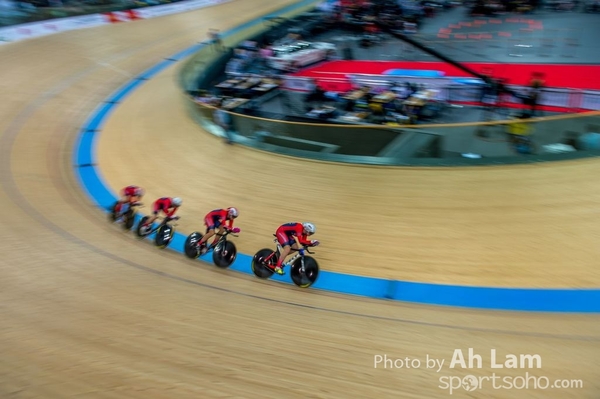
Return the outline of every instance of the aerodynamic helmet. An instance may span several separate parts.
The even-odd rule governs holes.
[[[233,218],[237,218],[239,215],[238,209],[234,207],[230,207],[226,210],[228,211],[228,216],[232,217]]]
[[[316,230],[316,228],[314,224],[309,222],[304,222],[303,225],[303,227],[305,231],[308,235],[312,235],[315,234]]]

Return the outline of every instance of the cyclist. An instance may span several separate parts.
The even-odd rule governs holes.
[[[124,213],[128,210],[128,207],[124,207],[125,204],[132,205],[139,205],[139,201],[140,201],[144,194],[144,190],[136,185],[131,185],[126,187],[121,190],[121,196],[117,203],[115,207],[115,213],[117,222],[122,222]]]
[[[297,250],[303,255],[303,246],[317,246],[320,242],[316,240],[308,240],[308,236],[312,236],[316,232],[316,228],[314,224],[309,222],[300,223],[298,222],[291,222],[281,225],[276,231],[276,237],[282,248],[282,252],[275,267],[274,271],[280,275],[284,274],[283,267],[288,265],[283,263],[285,259],[290,253],[292,249]]]
[[[166,218],[171,220],[175,220],[180,217],[174,215],[179,207],[181,206],[182,202],[181,198],[177,197],[172,198],[170,197],[163,197],[158,199],[153,203],[152,214],[144,224],[142,227],[148,230],[151,228],[152,224],[157,218],[160,212],[164,212]]]
[[[226,209],[217,209],[210,212],[204,217],[204,223],[207,228],[206,233],[197,244],[200,246],[207,242],[209,238],[215,235],[215,230],[218,229],[218,233],[219,235],[223,234],[224,230],[227,229],[235,232],[239,232],[239,229],[233,229],[233,220],[239,216],[238,208],[230,207]],[[218,240],[217,236],[211,245],[215,245]],[[209,249],[205,248],[202,252],[206,252]]]

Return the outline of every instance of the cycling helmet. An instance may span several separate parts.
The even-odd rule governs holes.
[[[228,215],[233,218],[237,218],[239,216],[239,212],[238,212],[237,208],[233,207],[230,207],[226,210],[228,210]]]
[[[316,232],[316,228],[314,224],[309,222],[304,222],[303,225],[304,230],[306,231],[308,235],[311,235],[315,233]]]
[[[177,207],[181,206],[182,202],[181,198],[177,197],[176,197],[172,199],[172,202],[173,206]]]
[[[144,193],[145,193],[143,188],[137,187],[135,190],[135,194],[136,196],[140,196],[140,197],[144,195]]]

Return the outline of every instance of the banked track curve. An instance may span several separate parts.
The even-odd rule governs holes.
[[[488,387],[475,392],[454,391],[453,397],[501,398],[538,397],[542,398],[597,397],[599,323],[595,315],[530,314],[433,307],[333,294],[318,290],[305,291],[259,281],[239,273],[227,273],[183,259],[180,254],[157,250],[108,224],[106,218],[83,194],[73,171],[72,150],[84,121],[96,105],[129,78],[150,67],[175,48],[185,48],[206,31],[202,25],[218,19],[217,29],[231,28],[272,5],[260,0],[247,0],[243,4],[227,5],[173,17],[51,37],[0,47],[0,69],[7,95],[0,111],[0,206],[4,229],[0,232],[0,321],[0,398],[73,398],[152,399],[243,398],[448,398],[448,391],[439,387],[439,375],[463,376],[466,370],[374,369],[373,356],[410,357],[425,361],[426,355],[449,361],[454,349],[474,347],[484,355],[484,368],[467,371],[476,376],[488,376],[491,347],[502,353],[539,353],[543,360],[543,374],[551,378],[579,378],[585,383],[582,390],[494,390]],[[503,370],[503,375],[521,375],[520,370]]]
[[[313,288],[348,294],[418,303],[502,310],[596,313],[600,312],[600,290],[594,288],[574,289],[514,288],[435,284],[379,278],[326,271],[322,271],[321,276]],[[116,195],[104,182],[95,163],[96,145],[104,123],[110,117],[111,113],[129,94],[164,70],[202,48],[205,44],[197,44],[167,58],[136,77],[110,96],[93,114],[83,128],[79,141],[75,148],[74,159],[78,176],[91,199],[102,209],[106,211],[116,200]],[[251,255],[239,254],[237,259],[230,269],[246,273],[252,273],[250,269]],[[169,249],[181,252],[186,235],[178,231]],[[290,283],[289,276],[275,276],[271,279],[281,282]],[[304,2],[285,8],[279,12],[285,12],[309,2]],[[244,26],[261,24],[261,19],[245,23]],[[238,28],[224,33],[225,38],[237,32]]]

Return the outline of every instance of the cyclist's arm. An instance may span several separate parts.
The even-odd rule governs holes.
[[[301,236],[298,240],[300,245],[304,245],[308,246],[312,245],[312,241],[310,240],[309,240],[303,236]]]

